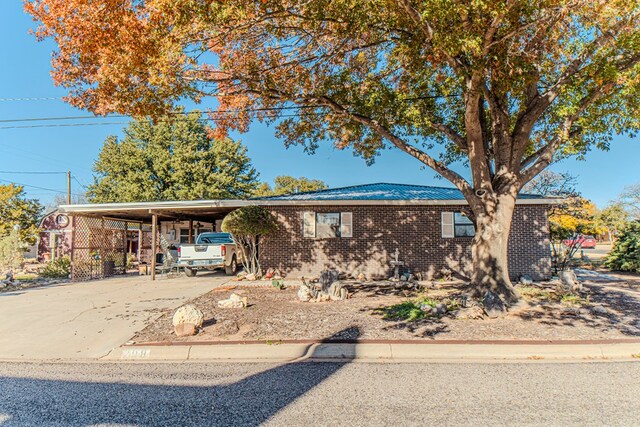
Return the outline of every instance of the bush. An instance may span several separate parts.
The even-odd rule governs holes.
[[[51,278],[68,278],[70,274],[70,267],[71,265],[70,258],[65,256],[50,262],[40,273],[40,277]]]
[[[626,225],[615,242],[612,250],[605,261],[605,265],[609,268],[615,270],[635,272],[640,272],[640,221],[633,221]]]
[[[18,231],[14,229],[9,235],[0,238],[0,268],[4,273],[4,270],[11,269],[15,270],[20,268],[24,262],[24,253],[27,247],[21,239]]]

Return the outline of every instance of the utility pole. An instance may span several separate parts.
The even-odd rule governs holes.
[[[71,205],[71,172],[69,171],[67,171],[67,204]]]

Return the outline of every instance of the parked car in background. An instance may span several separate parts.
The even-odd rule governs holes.
[[[215,233],[211,232],[198,235],[195,244],[181,244],[178,250],[178,261],[177,265],[184,268],[187,276],[192,277],[196,275],[199,270],[209,270],[224,269],[226,274],[231,275],[235,274],[242,259],[241,255],[229,233]]]
[[[577,246],[582,249],[592,249],[596,248],[597,241],[593,236],[589,235],[579,235],[569,239],[562,240],[566,246]]]

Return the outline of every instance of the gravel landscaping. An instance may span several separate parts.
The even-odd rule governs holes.
[[[640,280],[639,276],[615,275],[600,275],[593,272],[577,273],[583,284],[583,292],[571,294],[560,292],[555,282],[517,286],[523,298],[519,306],[511,308],[506,316],[493,319],[483,316],[478,302],[464,297],[467,291],[465,283],[422,283],[419,290],[402,289],[392,282],[343,282],[349,290],[349,298],[343,301],[301,302],[297,299],[298,281],[287,281],[285,290],[276,289],[267,282],[230,282],[190,302],[204,313],[204,325],[195,337],[176,338],[171,321],[174,311],[167,311],[133,338],[134,342],[261,340],[272,341],[294,339],[361,339],[532,340],[624,339],[640,337]],[[218,308],[218,301],[226,299],[233,293],[248,298],[249,306],[245,308]]]

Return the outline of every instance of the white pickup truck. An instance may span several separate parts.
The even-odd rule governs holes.
[[[241,251],[237,250],[236,246],[229,233],[203,233],[198,235],[195,244],[181,244],[178,249],[178,265],[185,268],[185,272],[187,276],[192,277],[196,275],[198,270],[214,270],[224,268],[226,274],[231,275],[235,274],[238,268],[238,263],[241,262]]]

